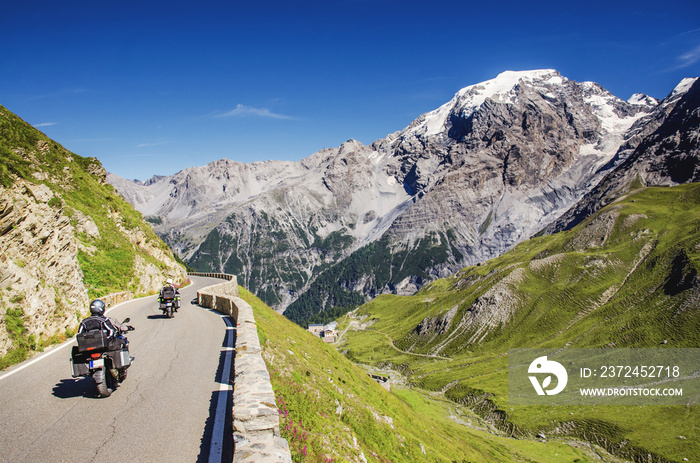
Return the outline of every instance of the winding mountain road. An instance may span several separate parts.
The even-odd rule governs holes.
[[[0,462],[104,462],[111,461],[148,462],[208,462],[231,461],[233,449],[231,427],[232,369],[224,369],[224,358],[230,358],[236,328],[229,318],[191,303],[199,288],[224,281],[212,278],[191,277],[193,284],[181,290],[182,306],[173,319],[166,319],[157,308],[156,295],[116,305],[108,314],[120,321],[128,316],[136,330],[128,333],[131,354],[137,358],[128,371],[128,377],[109,398],[98,398],[91,377],[72,378],[69,361],[72,341],[50,349],[31,360],[0,373]],[[231,376],[222,380],[224,370]]]

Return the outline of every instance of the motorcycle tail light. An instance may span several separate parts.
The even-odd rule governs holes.
[[[92,356],[91,357],[95,359],[100,357],[101,354],[99,353],[94,353],[90,355]]]

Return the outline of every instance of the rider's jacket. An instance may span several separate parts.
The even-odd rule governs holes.
[[[112,337],[117,335],[123,331],[128,331],[128,327],[111,317],[107,317],[99,315],[93,315],[81,321],[79,328],[78,334],[95,329],[105,329],[109,332],[109,336]]]
[[[177,296],[179,296],[179,291],[174,286],[170,285],[166,285],[161,289],[159,298],[169,298],[171,299]]]

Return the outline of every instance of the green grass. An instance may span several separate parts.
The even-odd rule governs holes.
[[[75,334],[75,330],[68,330],[64,333],[56,333],[49,337],[42,337],[38,338],[33,335],[28,335],[24,322],[25,314],[21,308],[8,308],[4,314],[3,319],[9,338],[12,342],[12,346],[5,355],[0,357],[0,371],[25,360],[31,356],[34,352],[41,352],[47,346],[60,343],[71,337]]]
[[[334,348],[274,311],[245,289],[240,288],[241,295],[253,308],[265,360],[270,374],[280,414],[280,432],[289,441],[294,462],[358,461],[362,454],[368,461],[389,462],[504,462],[518,461],[539,462],[579,462],[592,461],[592,451],[584,445],[572,446],[563,440],[545,444],[537,441],[511,439],[490,434],[477,416],[458,404],[416,389],[393,386],[390,392],[369,377],[366,371],[351,362]]]
[[[341,331],[351,324],[339,349],[354,362],[401,371],[412,386],[465,405],[488,420],[504,434],[520,436],[548,435],[569,427],[568,436],[599,440],[610,450],[632,460],[652,452],[661,461],[677,461],[700,454],[697,406],[648,406],[546,407],[509,405],[507,401],[507,349],[521,347],[657,347],[666,340],[665,347],[700,347],[700,319],[696,302],[700,285],[696,272],[700,266],[700,185],[694,184],[670,188],[650,188],[638,191],[619,203],[605,209],[568,232],[535,238],[492,260],[431,284],[412,297],[380,296],[339,321]],[[515,305],[510,318],[490,328],[470,342],[478,328],[456,329],[459,323],[498,282],[509,290],[495,308]],[[442,333],[437,328],[420,331],[418,327],[435,326],[451,308],[457,313]],[[505,286],[507,276],[520,275],[516,282]],[[363,322],[364,330],[354,329]],[[606,215],[615,219],[606,223]]]
[[[5,329],[7,330],[9,337],[13,342],[13,346],[8,353],[0,358],[0,370],[26,359],[35,342],[34,336],[27,336],[24,324],[24,313],[21,308],[14,309],[9,307],[4,314]]]
[[[163,269],[163,265],[142,249],[130,242],[124,231],[138,232],[153,246],[171,254],[168,248],[144,221],[142,215],[117,194],[111,185],[102,183],[92,172],[102,168],[100,162],[94,158],[85,158],[70,152],[1,106],[0,108],[0,183],[8,188],[19,178],[32,183],[41,183],[49,187],[55,195],[49,202],[49,206],[56,208],[76,222],[74,211],[78,211],[93,220],[100,232],[99,238],[84,236],[78,238],[85,244],[93,247],[94,252],[80,252],[79,259],[91,299],[111,292],[132,289],[137,286],[133,269],[134,256],[138,255]]]

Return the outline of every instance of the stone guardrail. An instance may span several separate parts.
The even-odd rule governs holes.
[[[218,278],[228,280],[235,280],[237,279],[235,275],[228,274],[222,273],[216,273],[196,272],[188,272],[188,275]]]
[[[228,282],[203,288],[198,291],[198,304],[232,316],[236,323],[235,368],[233,403],[234,463],[278,462],[291,463],[292,459],[287,441],[279,435],[279,412],[276,406],[275,395],[270,381],[270,377],[263,359],[252,308],[249,304],[239,297],[237,279],[232,275],[225,275]],[[212,276],[220,274],[189,273],[196,276]]]

